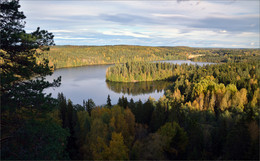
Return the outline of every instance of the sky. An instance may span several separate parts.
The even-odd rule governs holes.
[[[37,0],[20,0],[21,8],[27,18],[25,19],[26,23],[26,31],[29,32],[35,31],[38,26],[53,33],[56,45],[118,45],[122,44],[129,45],[160,46],[179,46],[202,47],[237,48],[260,48],[259,24],[260,18],[259,7],[259,0],[177,0],[150,0],[146,1],[142,0],[134,0],[130,1],[122,0],[82,0],[78,1],[70,0],[47,0],[43,1]]]

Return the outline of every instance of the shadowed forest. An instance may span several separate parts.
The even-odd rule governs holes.
[[[260,68],[260,49],[206,49],[183,47],[154,47],[132,46],[96,46],[92,47],[84,46],[63,46],[49,47],[54,45],[53,34],[39,28],[31,33],[25,33],[25,15],[19,10],[20,6],[18,1],[1,1],[1,48],[0,52],[1,78],[1,160],[205,160],[259,160],[259,146]],[[118,104],[111,104],[110,96],[107,97],[107,104],[102,106],[96,106],[92,99],[83,100],[83,105],[75,104],[68,98],[61,93],[55,99],[49,94],[42,93],[44,89],[51,87],[59,87],[62,82],[60,77],[50,82],[46,81],[45,77],[52,74],[54,69],[58,68],[97,64],[109,64],[116,64],[107,71],[107,87],[116,81],[122,82],[114,91],[125,93],[145,92],[156,90],[165,90],[164,95],[158,100],[151,98],[144,102],[140,101],[134,101],[123,96],[118,99]],[[147,62],[157,60],[170,60],[173,59],[191,59],[197,61],[206,61],[219,63],[203,66],[183,64],[153,63]],[[140,86],[139,91],[132,91],[130,86]],[[152,87],[158,82],[162,86]]]

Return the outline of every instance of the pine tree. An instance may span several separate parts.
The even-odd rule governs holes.
[[[68,123],[67,110],[67,106],[66,99],[63,94],[64,93],[59,93],[58,96],[59,108],[60,112],[59,115],[60,113],[60,118],[62,121],[62,127],[64,128],[68,127]]]
[[[25,20],[25,15],[18,9],[20,8],[19,1],[1,1],[0,23],[1,39],[1,51],[0,49],[1,63],[0,65],[1,69],[1,100],[2,112],[6,110],[14,110],[18,108],[31,106],[30,107],[42,112],[48,110],[53,100],[48,95],[47,97],[42,93],[43,89],[54,86],[59,86],[60,82],[60,78],[56,80],[52,83],[45,81],[44,76],[52,74],[52,69],[48,65],[48,60],[45,60],[43,63],[37,64],[36,59],[43,51],[48,50],[48,46],[54,45],[53,36],[52,34],[39,28],[34,32],[30,33],[26,33],[24,29]],[[40,106],[47,103],[50,104],[47,106]],[[34,80],[28,80],[34,76]],[[22,81],[27,80],[29,81]]]
[[[63,159],[64,155],[64,150],[66,146],[66,137],[68,136],[67,131],[63,129],[55,122],[50,119],[47,114],[52,111],[53,108],[57,106],[55,99],[51,98],[51,94],[47,95],[43,93],[43,89],[50,87],[56,87],[60,85],[60,77],[52,83],[45,81],[45,75],[52,75],[52,70],[48,64],[48,60],[45,60],[41,63],[36,62],[36,58],[44,51],[48,50],[49,46],[54,45],[53,36],[52,34],[38,28],[33,33],[26,33],[24,29],[25,22],[24,19],[26,18],[23,12],[19,11],[20,6],[18,0],[14,0],[10,1],[6,0],[0,2],[0,35],[1,48],[0,52],[1,84],[0,88],[1,104],[1,159],[8,160],[13,159],[18,160],[25,160],[29,159],[38,160],[52,160]]]
[[[110,96],[111,95],[108,95],[107,100],[107,105],[110,109],[112,106]]]
[[[96,106],[93,100],[92,99],[88,99],[85,103],[86,112],[87,110],[89,114],[89,116],[91,116],[91,112],[94,107]]]

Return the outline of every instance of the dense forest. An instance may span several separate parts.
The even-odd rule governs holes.
[[[208,52],[204,54],[206,55],[202,55],[199,57],[195,57],[190,59],[194,61],[207,62],[213,62],[218,63],[225,62],[223,63],[230,62],[245,62],[256,61],[260,61],[260,50],[258,49],[213,49]]]
[[[59,96],[59,106],[56,111],[56,115],[61,114],[57,122],[69,128],[74,141],[68,142],[68,151],[69,155],[72,159],[103,160],[115,160],[122,159],[141,160],[158,159],[162,160],[185,159],[253,159],[257,160],[259,157],[259,116],[260,94],[259,81],[260,71],[258,62],[246,63],[231,63],[216,65],[208,65],[203,67],[184,64],[175,68],[173,79],[174,83],[170,85],[166,91],[164,96],[157,101],[151,98],[146,102],[129,100],[125,97],[119,98],[117,105],[112,105],[108,95],[107,105],[102,107],[96,107],[92,100],[84,101],[83,106],[77,105],[73,106],[70,100],[66,101],[65,97],[61,94]],[[71,115],[68,112],[74,111]],[[74,124],[70,128],[69,124]]]
[[[117,46],[60,46],[50,47],[50,51],[46,51],[44,54],[39,57],[38,62],[40,62],[44,59],[48,59],[51,66],[54,66],[56,70],[56,68],[72,67],[88,65],[105,64],[125,63],[128,61],[146,61],[163,60],[182,59],[187,59],[185,55],[177,53],[177,51],[168,49],[168,48],[153,47],[135,46],[119,45]]]
[[[149,81],[168,80],[173,75],[174,69],[177,66],[173,64],[167,63],[163,63],[157,62],[159,63],[141,62],[128,62],[124,64],[123,65],[119,64],[116,65],[108,68],[106,72],[106,80],[108,81],[121,82],[136,82]]]
[[[48,59],[50,66],[54,66],[55,69],[60,68],[82,66],[86,65],[105,64],[113,64],[124,63],[134,61],[144,61],[167,60],[185,60],[190,59],[194,61],[209,62],[214,62],[218,63],[223,62],[236,62],[245,61],[256,60],[260,61],[260,53],[259,49],[222,49],[202,48],[180,47],[153,47],[141,46],[119,45],[114,46],[57,46],[51,47],[49,51],[45,51],[38,59],[37,57],[37,62],[42,62],[43,59]]]
[[[259,141],[260,73],[258,57],[259,49],[232,49],[232,51],[242,50],[242,54],[249,51],[248,55],[241,55],[241,60],[231,56],[241,52],[235,52],[226,57],[231,60],[225,63],[218,56],[213,59],[224,63],[203,66],[187,65],[173,65],[170,79],[172,83],[165,83],[162,88],[166,87],[164,96],[157,100],[150,98],[145,102],[129,100],[122,96],[116,105],[112,105],[110,96],[107,97],[107,104],[101,107],[95,105],[92,99],[83,100],[83,105],[75,105],[61,93],[56,99],[42,92],[47,87],[58,87],[62,80],[58,78],[52,82],[47,82],[44,77],[53,73],[47,60],[39,61],[38,56],[44,57],[50,46],[54,44],[53,35],[45,30],[38,28],[33,33],[26,33],[24,29],[25,19],[23,12],[19,11],[20,6],[18,1],[1,1],[0,23],[1,35],[1,94],[1,160],[186,160],[259,160]],[[149,83],[140,82],[141,90],[147,87],[154,90]],[[204,49],[212,51],[223,49]],[[145,60],[148,57],[139,57]],[[192,47],[186,49],[193,51]]]

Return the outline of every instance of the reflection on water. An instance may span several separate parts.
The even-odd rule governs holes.
[[[117,93],[121,93],[135,96],[138,95],[143,94],[147,94],[155,92],[163,92],[164,89],[168,86],[172,84],[172,82],[166,81],[158,81],[140,82],[130,82],[126,83],[122,82],[116,82],[106,81],[106,84],[109,89]]]
[[[71,99],[73,103],[78,104],[82,104],[83,99],[88,100],[86,99],[92,98],[96,105],[101,105],[106,104],[107,97],[109,93],[113,105],[117,103],[119,97],[123,95],[129,99],[133,98],[135,102],[139,100],[145,101],[151,96],[157,100],[163,95],[164,91],[163,89],[170,85],[170,82],[164,81],[147,82],[131,83],[125,83],[105,82],[106,70],[110,65],[97,65],[93,66],[88,66],[72,68],[67,68],[55,70],[52,76],[45,77],[49,82],[60,76],[62,77],[61,87],[55,88],[48,88],[43,91],[47,93],[52,93],[52,97],[57,97],[58,93],[63,92],[67,99]],[[185,63],[190,64],[197,64],[199,65],[212,64],[210,63],[193,62],[188,60],[175,60],[171,61],[162,61],[176,64],[181,64]]]

